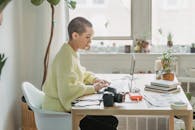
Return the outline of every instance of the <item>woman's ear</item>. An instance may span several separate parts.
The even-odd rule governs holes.
[[[73,32],[72,35],[72,39],[77,39],[79,35],[77,32]]]

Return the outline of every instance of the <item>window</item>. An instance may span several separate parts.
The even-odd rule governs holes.
[[[95,32],[95,36],[93,37],[97,38],[98,37],[99,39],[103,38],[109,40],[110,40],[111,37],[115,39],[119,38],[120,39],[125,37],[130,39],[131,33],[130,6],[130,0],[85,0],[85,2],[82,1],[84,0],[78,0],[77,4],[77,8],[74,10],[69,10],[69,12],[70,20],[78,16],[82,16],[90,20],[92,23],[94,27]],[[124,25],[126,26],[121,26]]]
[[[173,37],[173,45],[189,45],[194,42],[195,42],[195,28],[194,30],[195,24],[195,7],[194,9],[195,1],[193,0],[154,0],[152,6],[152,41],[154,45],[160,45],[164,44],[167,40],[168,33],[172,33]]]
[[[77,16],[82,16],[87,18],[93,23],[95,32],[94,38],[95,42],[99,45],[105,45],[101,43],[106,43],[105,46],[110,45],[118,46],[118,43],[131,44],[133,39],[135,45],[136,43],[135,39],[140,39],[147,40],[152,43],[151,52],[161,52],[164,50],[161,48],[157,48],[160,46],[166,46],[167,44],[168,34],[171,33],[172,35],[173,46],[176,50],[175,52],[180,49],[181,50],[185,49],[187,50],[182,52],[189,52],[190,47],[191,43],[195,43],[195,28],[195,9],[193,5],[195,5],[195,0],[77,0],[77,9],[69,11],[70,20]]]

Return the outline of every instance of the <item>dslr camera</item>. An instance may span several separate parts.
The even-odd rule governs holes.
[[[115,88],[109,87],[105,89],[103,95],[103,103],[105,107],[110,107],[114,105],[114,101],[115,102],[119,103],[124,102],[125,98],[125,93],[117,93]]]

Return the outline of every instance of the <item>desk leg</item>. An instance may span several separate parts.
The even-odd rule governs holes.
[[[186,130],[192,130],[193,129],[192,125],[193,117],[193,112],[189,112],[188,116],[183,117],[184,123],[185,121],[185,126]]]
[[[187,82],[187,93],[191,92],[190,91],[190,82]]]
[[[72,111],[72,130],[78,130],[78,124],[77,117],[75,116],[77,116],[75,112]]]
[[[174,130],[174,115],[172,113],[169,118],[169,130]]]
[[[79,115],[72,111],[72,130],[78,130],[79,129],[79,125],[80,121],[84,116],[85,115]]]

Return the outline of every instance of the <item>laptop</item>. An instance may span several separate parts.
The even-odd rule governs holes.
[[[123,77],[128,79],[131,80],[135,78],[134,76],[135,66],[136,58],[135,60],[135,55],[133,54],[131,55],[129,56],[131,56],[130,65],[130,69],[129,73],[130,75]]]
[[[111,80],[111,84],[110,87],[117,89],[117,92],[127,92],[131,91],[136,92],[140,90],[134,86],[133,85],[133,80],[135,80],[134,74],[135,66],[136,58],[135,60],[135,55],[133,54],[132,53],[130,60],[131,58],[130,63],[130,71],[129,73],[130,75],[122,77],[122,78]],[[122,83],[123,85],[123,87],[119,87],[117,86],[121,86]]]
[[[140,90],[140,89],[134,86],[133,85],[133,80],[135,80],[134,74],[135,70],[135,65],[136,61],[135,56],[133,53],[131,56],[131,60],[130,73],[131,79],[130,77],[129,90],[131,92],[139,92]]]
[[[133,79],[135,67],[135,61],[136,63],[135,55],[133,53],[131,56],[131,62],[130,71],[130,75],[132,76],[132,80]]]

